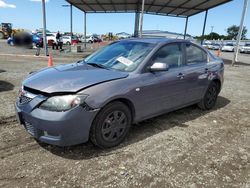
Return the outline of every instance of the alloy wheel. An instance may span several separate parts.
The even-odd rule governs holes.
[[[128,121],[128,120],[124,112],[116,110],[116,111],[111,112],[105,119],[103,123],[101,132],[104,140],[111,142],[118,140],[123,134],[126,128]]]

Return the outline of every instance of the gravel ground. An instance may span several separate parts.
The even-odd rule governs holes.
[[[15,120],[13,104],[21,82],[29,72],[46,66],[46,58],[0,56],[0,69],[7,71],[0,73],[0,163],[1,170],[0,177],[0,187],[132,187],[237,187],[250,188],[250,182],[250,84],[250,66],[244,65],[233,67],[225,65],[225,82],[215,108],[210,111],[201,111],[195,105],[145,121],[133,126],[127,139],[120,146],[106,150],[101,150],[95,147],[90,143],[69,147],[61,148],[39,143],[32,139],[20,125]],[[71,62],[80,58],[71,56],[66,58],[62,57],[55,58],[55,64]]]

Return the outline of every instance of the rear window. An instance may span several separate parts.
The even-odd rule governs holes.
[[[187,64],[192,64],[203,63],[207,62],[207,53],[205,51],[198,47],[192,44],[186,44],[186,52],[187,60]]]

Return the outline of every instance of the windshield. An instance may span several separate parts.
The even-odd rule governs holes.
[[[227,46],[233,46],[233,44],[229,43],[227,44],[225,45]]]
[[[132,41],[124,41],[120,42],[114,43],[102,49],[91,55],[85,59],[85,62],[89,64],[98,64],[103,66],[103,67],[117,70],[127,72],[131,72],[135,70],[153,48],[156,45],[149,43],[140,42]]]

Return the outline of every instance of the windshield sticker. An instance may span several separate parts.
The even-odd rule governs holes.
[[[118,61],[123,64],[127,66],[129,66],[133,64],[134,62],[122,56],[118,57],[120,58],[117,58]]]

